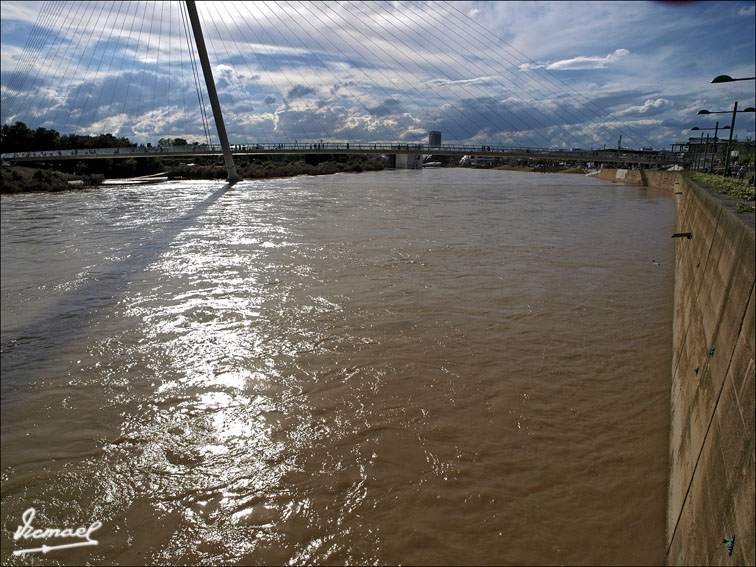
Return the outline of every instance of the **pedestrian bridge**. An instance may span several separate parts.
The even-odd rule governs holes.
[[[396,143],[352,143],[338,142],[296,143],[253,143],[231,144],[231,150],[234,155],[279,155],[304,154],[327,155],[336,154],[356,155],[405,154],[443,156],[463,156],[468,155],[517,159],[642,164],[663,166],[680,163],[682,154],[664,151],[621,149],[586,150],[582,149],[559,149],[478,145],[439,145]],[[3,161],[18,162],[159,157],[223,156],[221,145],[200,144],[179,146],[143,146],[112,148],[59,150],[7,153],[0,155]]]

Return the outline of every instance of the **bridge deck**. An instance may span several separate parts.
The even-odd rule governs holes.
[[[356,143],[314,143],[256,144],[232,144],[232,153],[236,155],[345,154],[349,155],[386,154],[415,154],[432,155],[494,157],[566,161],[599,162],[613,162],[666,165],[680,162],[681,154],[662,151],[634,150],[599,150],[531,148],[457,145],[430,146],[426,144]],[[3,161],[20,162],[57,160],[116,159],[158,157],[223,156],[220,145],[197,145],[162,147],[130,147],[77,150],[57,150],[0,154]]]

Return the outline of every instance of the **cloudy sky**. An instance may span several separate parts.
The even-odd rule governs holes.
[[[336,141],[426,141],[428,130],[441,130],[444,143],[542,147],[615,147],[621,135],[623,147],[665,147],[699,133],[689,129],[729,125],[731,115],[696,116],[699,109],[718,111],[754,106],[754,80],[710,85],[714,76],[755,77],[756,2],[317,2],[197,2],[231,142]],[[206,107],[212,140],[216,140],[207,94],[198,89],[184,25],[183,2],[2,2],[2,123],[22,121],[32,128],[42,126],[68,133],[111,133],[140,142],[155,142],[162,137],[182,137],[203,142],[206,138],[200,107]],[[754,113],[737,115],[735,133],[739,139],[754,138]]]

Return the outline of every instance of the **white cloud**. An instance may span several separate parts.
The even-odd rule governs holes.
[[[753,17],[756,13],[756,5],[750,5],[752,6],[740,8],[738,11],[738,15],[743,16],[748,16]]]
[[[603,57],[580,56],[568,59],[557,61],[550,64],[546,65],[546,69],[551,70],[573,70],[596,69],[605,68],[607,64],[615,62],[630,53],[627,49],[621,48]]]
[[[467,85],[485,83],[489,83],[498,77],[492,76],[484,76],[480,77],[475,77],[463,79],[433,79],[426,82],[427,85],[434,86]]]
[[[623,110],[614,113],[615,116],[649,115],[657,114],[674,106],[674,102],[663,98],[658,98],[654,100],[648,98],[642,106],[631,106]]]

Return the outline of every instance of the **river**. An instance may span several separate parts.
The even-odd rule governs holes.
[[[673,274],[674,197],[654,190],[608,183],[586,176],[457,169],[432,169],[246,181],[229,188],[220,182],[181,181],[70,192],[2,196],[2,560],[4,564],[228,564],[662,564],[664,559]],[[12,539],[29,507],[35,528],[96,527],[87,546],[13,555],[18,550],[87,541],[73,538]]]

